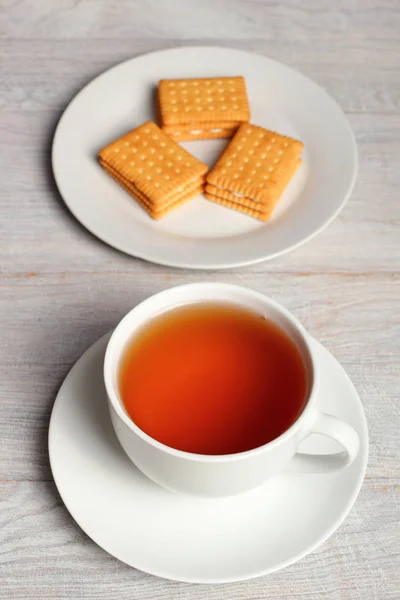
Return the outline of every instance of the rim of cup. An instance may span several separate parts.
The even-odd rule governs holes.
[[[279,303],[265,295],[245,287],[232,284],[216,283],[194,283],[172,287],[152,295],[132,308],[120,321],[114,330],[108,342],[105,355],[103,372],[105,385],[108,398],[117,415],[131,431],[147,443],[160,450],[171,455],[189,460],[204,462],[227,462],[241,460],[273,448],[277,446],[291,436],[299,429],[305,425],[313,410],[319,386],[319,376],[313,350],[309,342],[309,335],[303,326],[291,312]],[[138,333],[143,326],[143,322],[132,326],[130,322],[137,313],[156,301],[180,293],[184,293],[190,290],[199,290],[199,297],[197,301],[178,302],[172,306],[168,306],[163,310],[154,311],[144,320],[145,324],[152,318],[180,306],[203,302],[200,296],[200,291],[206,289],[211,290],[211,288],[244,294],[257,300],[280,314],[298,334],[305,348],[300,349],[295,341],[297,347],[309,372],[308,397],[305,405],[300,415],[289,428],[276,438],[258,447],[238,453],[217,455],[209,455],[194,453],[176,449],[165,444],[148,435],[130,418],[125,409],[116,384],[115,370],[117,372],[124,349],[118,350],[120,333],[126,330],[129,322],[129,332],[126,337],[131,341],[136,330]],[[258,312],[250,306],[240,301],[235,302],[234,298],[228,302]],[[206,300],[212,302],[221,302],[218,298]],[[307,356],[304,360],[304,349]]]

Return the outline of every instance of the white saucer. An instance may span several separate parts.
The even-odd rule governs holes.
[[[109,334],[94,344],[73,367],[61,387],[52,412],[49,435],[49,448],[52,472],[59,492],[71,514],[83,530],[99,545],[118,559],[143,571],[169,579],[203,583],[231,582],[252,578],[278,570],[298,560],[318,547],[337,529],[349,512],[357,497],[365,474],[368,449],[367,427],[361,402],[349,378],[333,356],[315,341],[322,370],[321,408],[348,421],[360,433],[360,455],[346,471],[328,475],[282,474],[256,490],[240,496],[220,499],[203,499],[172,493],[154,484],[138,471],[123,452],[113,432],[108,412],[102,375],[104,353]],[[317,436],[302,445],[304,450],[317,452],[336,450],[333,442]]]
[[[129,254],[157,263],[179,267],[216,269],[244,265],[272,258],[296,247],[314,236],[329,224],[342,208],[352,189],[357,169],[357,153],[353,134],[341,109],[323,89],[296,71],[282,64],[262,56],[241,51],[214,47],[187,47],[153,53],[129,60],[111,69],[87,85],[70,104],[60,120],[54,139],[52,158],[54,174],[60,192],[75,217],[92,233],[110,245]],[[253,123],[299,138],[305,143],[304,162],[280,201],[269,223],[263,223],[239,213],[209,202],[202,195],[157,223],[152,220],[100,167],[96,159],[97,152],[105,145],[148,119],[156,119],[154,112],[154,92],[159,79],[166,78],[218,76],[242,75],[246,78]],[[212,165],[227,142],[217,140],[182,144],[195,156]]]

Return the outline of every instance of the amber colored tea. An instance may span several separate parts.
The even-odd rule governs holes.
[[[125,351],[120,370],[120,392],[126,411],[135,424],[154,439],[176,449],[199,454],[214,455],[237,453],[256,448],[276,438],[291,426],[303,410],[306,401],[307,385],[305,366],[294,342],[278,325],[258,314],[232,304],[200,303],[180,307],[157,316],[141,329]]]

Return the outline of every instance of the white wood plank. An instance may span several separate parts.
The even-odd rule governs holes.
[[[0,321],[2,328],[2,339],[0,365],[68,364],[77,359],[88,345],[112,327],[130,308],[157,291],[176,285],[205,280],[202,275],[182,271],[153,277],[148,272],[110,272],[101,273],[79,273],[3,278],[0,301]],[[386,365],[399,364],[400,324],[397,311],[399,304],[399,274],[341,274],[321,275],[299,274],[289,277],[284,274],[250,273],[243,270],[233,274],[229,272],[208,274],[207,281],[229,282],[249,287],[268,295],[291,309],[315,338],[327,344],[341,362],[367,365],[382,364]]]
[[[0,371],[7,371],[7,378],[3,385],[3,397],[0,406],[0,482],[13,481],[51,481],[52,477],[49,464],[47,441],[49,418],[57,391],[72,364],[59,363],[54,365],[43,365],[37,364],[1,367]],[[396,493],[400,502],[400,468],[398,430],[399,421],[397,403],[400,372],[400,364],[355,364],[346,360],[345,352],[338,351],[334,355],[344,354],[342,362],[360,395],[369,425],[370,445],[369,463],[366,478],[376,490]],[[327,347],[335,345],[331,342]]]
[[[119,273],[52,275],[23,278],[11,277],[3,280],[0,308],[2,337],[0,358],[3,386],[3,398],[0,404],[0,479],[33,479],[50,478],[46,442],[49,414],[58,388],[70,367],[93,342],[112,328],[129,309],[149,295],[173,285],[199,281],[199,275],[182,273],[160,278],[150,278],[148,273],[128,273]],[[398,316],[398,295],[400,275],[320,275],[287,277],[279,274],[242,274],[214,274],[209,280],[235,283],[253,288],[272,297],[287,306],[304,324],[310,333],[330,350],[346,368],[360,394],[370,424],[371,450],[369,476],[375,480],[384,479],[391,488],[400,484],[400,469],[398,428],[400,412],[397,405],[398,385],[400,374],[400,326]]]
[[[242,600],[304,598],[308,600],[398,600],[399,594],[400,413],[398,407],[400,359],[399,301],[400,141],[400,6],[398,0],[340,0],[333,4],[327,0],[207,0],[141,1],[137,0],[0,0],[0,326],[1,330],[0,359],[0,599],[42,600],[93,598],[117,599]],[[112,327],[133,304],[164,287],[203,279],[237,283],[257,289],[286,304],[345,367],[359,391],[369,423],[370,457],[366,480],[354,510],[336,534],[317,552],[282,572],[256,581],[224,586],[197,586],[163,581],[132,570],[106,554],[86,537],[67,514],[51,480],[47,451],[48,417],[59,385],[73,363],[90,344]],[[220,44],[261,53],[294,66],[326,88],[347,112],[359,145],[360,165],[358,184],[347,207],[325,233],[295,252],[266,264],[220,273],[193,273],[160,267],[127,257],[99,242],[78,225],[61,203],[54,185],[49,164],[51,139],[57,119],[74,94],[98,73],[133,55],[182,44]]]
[[[10,273],[85,271],[129,270],[133,268],[155,274],[171,272],[171,269],[157,267],[125,256],[101,243],[78,224],[66,208],[55,187],[50,166],[50,146],[56,115],[43,112],[6,112],[0,114],[0,134],[4,143],[0,153],[2,168],[2,184],[0,190],[2,210],[0,261],[3,272]],[[400,154],[400,117],[396,115],[361,115],[351,114],[350,119],[357,138],[359,151],[359,173],[357,185],[347,206],[331,226],[311,242],[284,257],[248,269],[253,272],[277,271],[288,272],[340,272],[393,271],[399,268],[400,254],[398,226],[400,221],[400,203],[396,201],[400,187],[400,171],[398,167],[398,158]]]
[[[320,39],[329,36],[336,42],[350,36],[368,39],[397,38],[400,27],[400,19],[397,0],[386,0],[380,3],[355,0],[340,0],[333,5],[329,0],[288,0],[279,3],[269,0],[203,0],[200,7],[197,0],[178,0],[162,2],[148,0],[145,5],[139,0],[120,0],[116,3],[105,0],[62,0],[53,3],[31,0],[20,1],[4,0],[0,23],[0,36],[11,38],[72,39],[115,38],[130,38],[187,39],[266,38],[291,40],[301,38]]]
[[[259,53],[287,64],[298,69],[324,87],[341,105],[346,112],[375,113],[398,113],[400,102],[400,79],[398,75],[400,52],[399,46],[393,39],[387,38],[376,40],[366,44],[364,38],[344,38],[339,44],[324,36],[320,39],[302,37],[289,40],[261,39],[194,40],[190,41],[180,38],[164,40],[134,37],[127,39],[116,38],[109,43],[95,39],[89,43],[84,40],[4,40],[0,48],[0,57],[2,61],[2,76],[0,80],[0,110],[17,110],[63,109],[77,91],[98,74],[120,62],[136,55],[179,45],[205,45],[221,45]]]
[[[400,531],[396,515],[399,494],[367,481],[352,512],[336,534],[314,553],[284,571],[252,581],[237,584],[206,586],[170,582],[141,573],[117,561],[91,542],[75,523],[64,508],[52,482],[7,483],[0,487],[3,509],[0,514],[2,537],[1,544],[4,554],[0,600],[38,598],[44,600],[90,598],[103,598],[107,600],[139,599],[144,600],[164,599],[185,600],[273,600],[301,599],[308,600],[397,600],[400,581],[395,559]]]

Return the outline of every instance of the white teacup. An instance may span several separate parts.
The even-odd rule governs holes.
[[[291,313],[277,303],[263,295],[242,287],[216,283],[186,285],[170,289],[155,295],[138,305],[123,318],[110,338],[105,356],[104,375],[112,423],[118,438],[127,455],[138,468],[152,480],[170,490],[205,496],[220,496],[237,494],[252,489],[282,470],[294,470],[312,473],[325,473],[344,468],[351,464],[357,455],[359,447],[358,435],[350,425],[331,415],[323,413],[317,408],[317,398],[319,387],[319,366],[308,333]],[[309,388],[307,404],[293,425],[277,438],[258,448],[237,454],[212,456],[189,453],[166,446],[143,432],[130,418],[126,412],[118,390],[118,371],[121,359],[128,344],[146,322],[159,314],[182,305],[210,301],[233,303],[252,310],[274,321],[290,335],[301,354],[308,373]],[[305,454],[296,452],[299,444],[312,433],[317,433],[336,440],[344,450],[338,453],[325,455]]]

